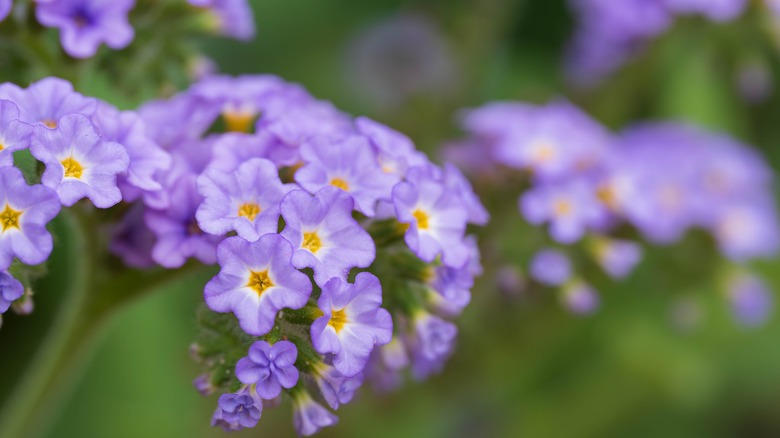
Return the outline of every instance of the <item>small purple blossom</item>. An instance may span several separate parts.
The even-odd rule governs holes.
[[[0,0],[0,22],[1,22],[10,14],[13,4],[12,0]]]
[[[471,294],[470,290],[474,282],[474,278],[471,272],[467,269],[456,269],[443,265],[429,268],[431,273],[426,282],[431,289],[431,293],[427,294],[430,305],[440,313],[452,317],[458,316],[471,301]]]
[[[0,271],[0,314],[6,312],[14,301],[20,298],[24,295],[24,287],[21,282],[15,278],[5,270]]]
[[[36,19],[43,25],[47,27],[57,27],[60,31],[60,37],[63,48],[71,56],[78,58],[87,58],[95,55],[100,44],[104,43],[112,49],[122,49],[128,46],[134,37],[134,31],[128,21],[128,13],[135,5],[135,0],[63,0],[38,4],[36,8]]]
[[[201,228],[206,232],[217,235],[222,235],[230,231],[236,231],[238,235],[250,241],[254,241],[264,234],[277,232],[282,198],[293,188],[280,182],[277,168],[272,162],[257,157],[245,162],[232,172],[227,173],[214,169],[207,169],[198,179],[199,192],[204,196],[204,201],[198,209],[196,217]]]
[[[529,268],[529,274],[535,281],[550,286],[560,286],[569,280],[572,274],[572,269],[571,262],[568,256],[561,251],[553,249],[545,249],[536,253],[530,263]]]
[[[47,166],[42,178],[43,184],[56,190],[63,205],[70,206],[86,196],[97,208],[108,208],[120,202],[122,197],[116,181],[118,174],[127,171],[129,164],[129,157],[124,147],[117,143],[103,140],[95,131],[94,126],[84,115],[70,114],[61,118],[56,130],[41,126],[36,126],[31,149],[32,154]]]
[[[398,220],[409,225],[405,235],[405,241],[411,250],[426,262],[431,262],[440,254],[445,265],[455,268],[463,267],[469,258],[469,249],[463,240],[468,214],[456,194],[434,178],[431,171],[424,168],[417,167],[409,170],[406,181],[398,184],[393,190],[393,202]]]
[[[152,255],[152,251],[155,245],[155,236],[147,226],[144,220],[145,208],[142,204],[135,204],[125,213],[119,223],[115,225],[111,231],[111,242],[109,246],[111,253],[121,258],[125,265],[136,268],[150,268],[156,265]]]
[[[728,291],[728,299],[730,303],[732,312],[738,322],[747,327],[755,327],[763,325],[768,319],[773,310],[774,304],[773,296],[767,286],[761,278],[757,276],[748,274],[744,274],[731,281]]]
[[[349,403],[352,399],[356,390],[363,384],[363,372],[351,377],[346,377],[334,367],[323,363],[314,370],[314,377],[317,385],[323,397],[332,409],[338,409],[341,404]]]
[[[443,179],[446,186],[457,193],[468,215],[468,222],[477,225],[486,225],[490,219],[490,215],[481,202],[479,198],[474,192],[470,182],[466,178],[457,167],[450,163],[444,165]]]
[[[209,26],[214,32],[240,40],[251,40],[255,35],[255,25],[252,11],[247,0],[188,0],[188,3],[196,7],[203,8],[211,15]]]
[[[314,349],[323,354],[333,354],[333,364],[338,371],[348,377],[356,376],[365,366],[371,352],[375,345],[383,345],[389,342],[392,336],[392,320],[389,312],[381,307],[382,299],[382,289],[378,278],[366,271],[357,275],[354,285],[337,278],[332,279],[323,286],[318,305],[323,314],[311,325],[311,336]]]
[[[306,164],[295,173],[295,180],[306,190],[313,193],[326,186],[335,186],[350,194],[355,200],[355,209],[370,217],[374,215],[377,201],[390,199],[392,187],[398,182],[398,177],[383,172],[371,147],[364,137],[350,136],[345,138],[337,138],[319,137],[305,143],[301,148],[301,156]]]
[[[306,275],[296,270],[291,261],[293,252],[291,244],[278,234],[266,234],[255,242],[249,242],[237,236],[225,239],[218,247],[217,258],[221,268],[219,274],[206,285],[204,293],[206,304],[215,312],[234,312],[243,331],[255,336],[261,336],[269,332],[274,325],[277,313],[284,308],[299,309],[306,304],[312,290],[311,282]]]
[[[20,170],[12,166],[0,167],[0,222],[0,269],[7,269],[15,257],[25,264],[34,265],[44,262],[49,256],[53,248],[52,236],[45,227],[59,212],[61,207],[54,191],[42,185],[28,186]]]
[[[438,373],[453,350],[457,334],[457,327],[452,323],[429,313],[423,312],[414,317],[414,334],[411,346],[412,362],[412,373],[415,378],[422,379],[434,373]]]
[[[296,393],[293,397],[293,420],[294,426],[298,434],[304,436],[310,436],[318,432],[321,428],[335,425],[338,421],[338,418],[321,405],[313,400],[309,394],[303,390]]]
[[[593,313],[598,309],[600,302],[599,296],[594,288],[585,283],[578,282],[567,287],[563,290],[562,295],[563,302],[570,312],[579,315],[588,315]]]
[[[662,0],[673,13],[682,15],[689,14],[701,14],[714,21],[723,22],[731,21],[738,17],[743,11],[747,4],[746,0]]]
[[[74,91],[72,84],[66,80],[54,77],[48,77],[34,83],[25,89],[23,89],[12,83],[6,83],[0,84],[0,99],[10,100],[17,104],[20,112],[19,119],[27,124],[42,124],[49,128],[54,129],[59,125],[60,118],[66,115],[76,113],[90,117],[97,109],[97,99],[86,97]]]
[[[257,395],[247,388],[245,388],[234,394],[224,394],[219,397],[218,406],[212,418],[211,423],[212,427],[219,426],[226,431],[234,431],[256,426],[262,414],[262,402]]]
[[[273,399],[281,393],[282,388],[291,389],[298,381],[299,373],[294,364],[298,354],[296,346],[292,342],[281,340],[272,345],[265,341],[256,341],[250,346],[247,357],[240,359],[236,366],[236,377],[243,383],[247,385],[255,385],[258,393],[263,399]]]
[[[597,261],[609,276],[618,279],[626,277],[640,261],[642,257],[642,249],[639,244],[626,240],[605,238],[597,240],[594,244],[594,249]]]
[[[4,166],[13,165],[13,152],[29,147],[33,130],[32,126],[19,120],[20,113],[18,107],[14,102],[7,100],[0,100],[0,166]]]
[[[353,200],[349,195],[334,187],[324,187],[313,196],[301,190],[292,191],[282,200],[281,211],[286,225],[281,234],[292,243],[295,250],[293,254],[293,265],[298,268],[311,267],[314,271],[315,280],[321,286],[335,276],[344,280],[352,267],[366,268],[374,261],[376,249],[372,238],[352,217]]]
[[[429,162],[423,153],[416,150],[413,142],[406,136],[366,117],[360,117],[355,120],[355,126],[357,130],[368,138],[376,154],[377,161],[383,172],[403,177],[409,167],[424,165]]]

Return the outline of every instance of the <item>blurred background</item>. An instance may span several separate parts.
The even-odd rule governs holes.
[[[694,234],[675,246],[650,250],[636,272],[623,282],[595,281],[603,300],[600,312],[587,318],[568,314],[553,295],[526,294],[521,286],[495,280],[499,265],[491,254],[491,239],[482,239],[486,273],[473,289],[473,302],[458,321],[460,332],[458,350],[442,374],[422,383],[409,382],[396,392],[379,395],[365,387],[355,401],[339,409],[340,425],[323,431],[322,437],[440,437],[779,436],[780,427],[780,318],[749,331],[733,320],[722,296],[700,279],[716,275],[712,244]],[[255,0],[253,4],[259,35],[251,44],[213,38],[198,42],[223,73],[271,73],[306,86],[312,94],[350,113],[372,117],[409,135],[419,148],[434,156],[443,144],[458,137],[456,111],[495,100],[522,100],[539,104],[563,95],[615,130],[637,120],[681,119],[732,135],[759,148],[776,170],[780,164],[780,100],[773,89],[779,84],[780,49],[773,37],[772,22],[757,15],[769,13],[755,6],[741,19],[723,25],[696,18],[683,18],[606,81],[587,90],[569,85],[562,62],[574,29],[574,19],[565,0],[327,0]],[[196,332],[195,311],[202,300],[203,273],[161,292],[137,300],[109,320],[64,410],[53,421],[51,437],[223,436],[224,432],[207,426],[217,398],[202,398],[190,385],[199,371],[187,352]],[[499,222],[512,222],[511,235],[499,236],[506,246],[516,242],[519,268],[525,242],[540,238],[541,231],[524,225],[514,206],[488,196],[486,202]],[[238,436],[293,436],[290,405],[264,412],[259,426]],[[776,291],[780,286],[780,263],[770,260],[754,267]],[[40,296],[34,318],[46,319],[57,298]]]

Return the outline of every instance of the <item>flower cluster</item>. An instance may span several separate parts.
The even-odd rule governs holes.
[[[88,58],[95,55],[101,43],[113,49],[124,49],[134,40],[135,32],[129,21],[129,13],[135,6],[137,0],[36,0],[34,4],[36,21],[43,27],[59,29],[61,45],[67,54],[76,58]],[[203,27],[216,33],[244,40],[254,37],[254,21],[247,0],[187,0],[188,4],[196,9],[197,15],[202,16]],[[0,0],[0,21],[4,20],[12,10],[12,0]]]
[[[457,316],[469,302],[473,278],[481,271],[475,241],[466,235],[467,223],[484,224],[489,218],[464,176],[452,165],[441,167],[430,162],[405,136],[368,118],[351,118],[326,102],[316,100],[300,87],[271,76],[210,76],[170,99],[150,102],[138,110],[150,140],[171,156],[171,167],[142,173],[158,185],[126,192],[126,200],[139,200],[137,213],[127,214],[111,248],[130,265],[178,268],[193,258],[205,264],[219,264],[219,273],[205,286],[204,295],[208,310],[200,319],[206,329],[192,348],[207,370],[195,383],[202,392],[223,391],[211,424],[231,430],[255,426],[263,410],[284,394],[293,400],[296,430],[307,436],[337,420],[321,403],[337,410],[367,378],[385,387],[408,364],[418,379],[438,371],[451,353],[457,330],[447,319]],[[161,159],[147,156],[149,163],[163,163]]]
[[[154,174],[167,170],[171,162],[168,154],[147,138],[138,116],[132,112],[121,112],[107,103],[76,93],[69,82],[56,78],[47,78],[22,88],[10,83],[0,84],[0,194],[3,198],[0,213],[0,312],[7,310],[12,302],[20,298],[31,282],[29,266],[44,263],[52,252],[53,238],[45,226],[58,215],[62,206],[70,207],[85,198],[95,207],[103,209],[116,205],[130,194],[158,187]]]
[[[751,260],[774,256],[780,247],[780,232],[772,185],[773,173],[758,153],[728,136],[710,133],[693,126],[676,123],[650,123],[635,125],[615,136],[571,104],[559,100],[539,107],[520,103],[493,103],[465,114],[463,125],[471,137],[451,151],[475,172],[501,165],[525,173],[526,183],[518,208],[528,223],[538,226],[547,226],[552,239],[561,246],[584,242],[593,259],[609,276],[620,279],[629,274],[642,257],[642,247],[624,230],[628,224],[652,244],[664,245],[679,241],[692,228],[703,230],[713,237],[723,257],[730,263],[742,265]],[[592,311],[597,304],[596,292],[576,276],[570,258],[563,251],[547,249],[538,253],[530,263],[530,276],[541,284],[563,288],[565,302],[578,312]],[[734,289],[763,290],[758,287],[740,287],[746,282],[733,280]],[[482,155],[481,162],[468,158]]]
[[[676,16],[689,15],[699,15],[716,22],[724,22],[733,20],[741,14],[747,5],[747,0],[571,0],[571,6],[576,17],[578,26],[569,51],[567,62],[570,75],[579,83],[590,84],[600,81],[625,62],[646,43],[664,33],[672,24]]]

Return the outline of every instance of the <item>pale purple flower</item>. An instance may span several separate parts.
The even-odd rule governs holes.
[[[274,140],[270,135],[262,133],[253,135],[242,133],[231,132],[220,135],[216,140],[213,149],[213,159],[207,168],[218,170],[227,173],[233,172],[243,163],[249,160],[257,158],[263,158],[270,159],[272,150],[275,144]]]
[[[127,173],[120,176],[118,184],[124,196],[124,201],[133,201],[144,191],[154,191],[162,189],[160,174],[170,169],[172,160],[170,154],[154,142],[147,136],[144,123],[134,111],[120,111],[108,104],[101,102],[92,118],[98,132],[105,140],[117,142],[126,148],[130,161]]]
[[[216,389],[211,380],[211,376],[208,374],[203,374],[195,378],[192,383],[196,390],[203,396],[208,396],[214,393]]]
[[[282,198],[293,188],[280,182],[278,168],[270,161],[257,157],[245,162],[232,172],[226,173],[216,169],[207,169],[198,179],[198,191],[204,196],[204,200],[197,210],[196,217],[200,226],[205,232],[217,235],[223,235],[230,231],[236,231],[238,235],[249,241],[254,241],[264,234],[277,232]]]
[[[170,206],[164,210],[148,209],[145,214],[145,221],[150,230],[156,235],[156,242],[152,251],[152,257],[160,265],[167,268],[176,268],[182,266],[188,258],[193,257],[205,264],[214,264],[216,260],[216,248],[222,237],[205,234],[199,227],[195,217],[197,208],[204,201],[198,193],[194,175],[187,175],[180,178],[169,188]]]
[[[455,268],[463,267],[469,258],[469,249],[464,240],[465,227],[468,215],[457,194],[442,183],[436,180],[429,169],[416,167],[409,170],[406,181],[398,184],[393,190],[393,202],[398,220],[409,225],[405,235],[405,241],[411,250],[426,262],[431,262],[440,254],[445,265]]]
[[[353,200],[349,195],[334,187],[324,187],[313,196],[301,190],[292,191],[282,200],[281,211],[286,226],[281,233],[293,246],[294,250],[292,261],[296,268],[312,267],[317,284],[321,286],[334,277],[345,279],[353,267],[366,268],[374,261],[376,249],[371,237],[352,216]]]
[[[12,0],[0,0],[0,22],[1,22],[10,14],[13,4]]]
[[[312,344],[317,351],[323,354],[333,354],[333,366],[348,378],[354,376],[363,370],[374,346],[387,344],[392,339],[392,320],[388,311],[380,307],[382,302],[382,289],[378,278],[371,273],[363,272],[357,275],[354,284],[348,283],[339,278],[332,279],[323,286],[317,305],[324,315],[313,322],[311,329]]]
[[[47,166],[42,178],[43,184],[56,190],[63,205],[70,206],[86,196],[97,208],[108,208],[118,203],[123,199],[117,184],[117,175],[128,170],[129,157],[125,148],[120,144],[102,139],[95,131],[94,125],[84,116],[79,114],[69,114],[61,118],[59,125],[55,130],[42,126],[36,126],[31,148],[32,154]]]
[[[310,395],[305,390],[301,390],[293,396],[293,424],[298,434],[304,436],[310,436],[316,433],[324,427],[333,426],[338,422],[338,418],[321,405],[312,399]]]
[[[413,142],[406,136],[366,117],[360,117],[355,120],[355,129],[368,138],[375,152],[377,161],[383,172],[395,175],[402,179],[409,167],[424,165],[428,163],[427,157],[421,152],[416,150]]]
[[[724,22],[733,20],[739,16],[745,8],[747,3],[746,0],[662,0],[672,13],[683,15],[690,14],[698,14],[703,15],[714,21]]]
[[[11,83],[0,84],[0,99],[10,100],[17,104],[20,111],[19,120],[29,124],[42,124],[52,129],[57,127],[61,117],[70,114],[77,113],[90,117],[97,109],[97,99],[86,97],[74,91],[72,84],[66,80],[54,77],[48,77],[33,83],[25,89]]]
[[[203,100],[188,93],[181,93],[167,100],[154,100],[146,103],[139,108],[138,112],[145,124],[146,132],[148,136],[166,150],[170,150],[181,144],[201,138],[220,114],[220,107],[206,104]]]
[[[262,402],[256,394],[248,388],[244,388],[236,393],[224,394],[219,397],[218,406],[212,418],[211,423],[212,427],[219,426],[226,431],[234,431],[256,426],[262,414]]]
[[[196,7],[203,8],[211,15],[209,25],[212,29],[216,33],[240,40],[251,40],[255,35],[255,24],[253,14],[250,6],[247,0],[188,0],[188,3]]]
[[[412,359],[412,374],[418,380],[440,371],[444,363],[453,351],[457,333],[457,327],[450,322],[428,313],[420,312],[414,319],[414,334],[411,347]]]
[[[219,274],[206,285],[204,293],[206,304],[215,312],[234,312],[243,331],[255,336],[261,336],[269,332],[274,325],[277,313],[284,308],[299,309],[306,304],[312,290],[311,282],[306,275],[296,270],[291,261],[293,252],[291,244],[278,234],[266,234],[257,241],[251,243],[237,236],[225,239],[218,247],[217,258],[221,268]]]
[[[471,301],[471,294],[470,290],[474,282],[473,274],[467,269],[461,268],[456,269],[443,265],[433,267],[429,267],[430,275],[426,282],[431,290],[427,297],[430,305],[440,313],[446,316],[458,316]]]
[[[561,251],[553,249],[543,249],[535,254],[530,263],[529,268],[529,274],[535,281],[550,286],[561,286],[569,280],[572,274],[572,268],[571,261],[567,255]]]
[[[13,152],[29,147],[33,130],[32,126],[19,120],[20,111],[14,102],[7,100],[0,100],[0,166],[4,166],[13,165]]]
[[[24,287],[20,281],[15,278],[5,270],[0,271],[0,314],[6,312],[14,301],[20,298],[24,295]]]
[[[539,225],[549,222],[550,226],[549,233],[558,243],[568,244],[576,242],[589,230],[598,230],[606,227],[608,217],[607,212],[597,196],[595,186],[582,179],[574,179],[564,183],[539,185],[522,195],[519,204],[521,212],[528,222],[535,225]]]
[[[256,341],[250,346],[247,357],[240,359],[236,365],[236,377],[243,383],[247,385],[255,385],[258,393],[263,399],[273,399],[281,393],[282,388],[290,389],[298,382],[299,372],[294,365],[298,353],[295,344],[289,341],[281,340],[272,345],[265,341]]]
[[[749,274],[741,274],[729,284],[728,295],[728,299],[730,303],[732,312],[737,320],[744,326],[753,327],[762,325],[767,321],[773,310],[774,304],[774,300],[771,292],[761,278],[757,276]]]
[[[346,377],[334,367],[321,362],[315,369],[313,374],[317,385],[323,397],[332,409],[338,409],[341,404],[349,403],[352,399],[356,390],[363,384],[363,372],[351,377]]]
[[[713,214],[714,219],[711,228],[721,251],[726,257],[735,261],[744,261],[754,258],[766,258],[775,256],[780,248],[780,223],[774,202],[770,199],[747,199],[742,202],[736,202],[721,209]]]
[[[607,274],[614,278],[619,279],[623,278],[630,274],[642,258],[642,249],[640,245],[634,242],[618,239],[603,238],[597,240],[594,244],[594,248],[596,259]]]
[[[144,220],[145,208],[143,204],[135,203],[123,216],[119,223],[117,223],[111,231],[111,241],[109,247],[111,253],[121,258],[125,265],[136,268],[149,268],[155,266],[155,262],[152,256],[152,251],[155,245],[155,236],[147,226]]]
[[[304,189],[312,193],[326,186],[335,186],[349,193],[355,200],[355,209],[370,217],[374,215],[377,201],[390,199],[392,187],[398,182],[398,177],[388,173],[384,173],[378,163],[376,155],[365,137],[357,136],[350,136],[342,138],[317,137],[301,146],[301,156],[306,164],[296,172],[295,179]]]
[[[47,27],[57,27],[60,31],[60,37],[63,48],[69,55],[78,58],[87,58],[95,55],[100,44],[104,43],[112,49],[122,49],[128,46],[134,37],[134,31],[128,20],[129,11],[135,6],[135,0],[60,0],[38,4],[35,9],[38,22]]]
[[[594,313],[598,308],[600,304],[600,299],[595,289],[586,283],[578,282],[565,288],[562,292],[562,300],[569,311],[578,315],[588,315]]]
[[[0,222],[0,269],[7,269],[15,257],[25,264],[30,265],[36,265],[45,261],[50,255],[53,245],[52,237],[45,226],[59,213],[61,206],[56,194],[53,190],[42,185],[28,186],[20,170],[12,166],[0,167]]]
[[[486,225],[490,219],[490,215],[474,191],[470,183],[457,167],[450,163],[446,163],[444,166],[443,176],[444,184],[458,194],[468,215],[468,222],[477,225]]]

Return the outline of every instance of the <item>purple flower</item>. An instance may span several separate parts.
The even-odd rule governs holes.
[[[460,268],[456,269],[443,265],[429,268],[431,273],[426,282],[433,292],[427,296],[431,306],[439,312],[447,316],[458,316],[471,301],[471,295],[470,290],[474,282],[473,274],[467,269]]]
[[[208,396],[212,394],[216,389],[211,381],[211,376],[208,374],[202,374],[193,380],[193,385],[198,392],[203,396]]]
[[[550,223],[550,235],[559,243],[568,244],[576,242],[590,229],[601,229],[606,225],[607,213],[597,196],[595,187],[582,179],[575,179],[564,183],[538,186],[525,193],[520,199],[520,209],[527,221],[535,225],[540,225],[546,222]]]
[[[255,25],[252,11],[247,0],[188,0],[189,3],[195,7],[204,8],[211,16],[209,25],[214,32],[240,40],[249,40],[255,37]]]
[[[293,264],[296,268],[312,267],[317,285],[323,285],[335,276],[344,280],[352,267],[367,268],[374,260],[376,251],[372,238],[352,217],[353,199],[341,190],[333,187],[324,187],[313,196],[301,190],[296,190],[288,194],[281,203],[281,212],[286,224],[281,234],[294,245]]]
[[[47,27],[55,27],[59,29],[62,46],[69,55],[78,58],[87,58],[95,55],[100,44],[104,43],[112,49],[122,49],[129,45],[134,36],[134,31],[128,21],[128,13],[135,5],[135,0],[62,0],[43,3],[36,6],[36,15],[38,22]]]
[[[754,200],[747,199],[743,202],[736,202],[723,208],[714,214],[715,219],[712,225],[712,230],[722,253],[731,260],[738,261],[744,261],[754,258],[775,256],[780,248],[780,230],[776,208],[772,199]]]
[[[13,165],[13,152],[29,147],[33,128],[28,124],[24,123],[19,120],[19,110],[16,104],[11,101],[5,100],[0,100],[0,166],[4,166]]]
[[[486,225],[490,219],[490,215],[477,196],[474,192],[470,183],[457,167],[450,163],[446,163],[444,166],[443,178],[445,186],[454,191],[458,194],[465,209],[468,215],[468,222],[478,225]]]
[[[291,342],[283,340],[271,345],[265,341],[257,341],[253,343],[248,352],[248,356],[239,360],[236,366],[236,377],[243,383],[247,385],[255,385],[258,393],[263,399],[273,399],[281,393],[282,388],[290,389],[295,386],[298,380],[299,373],[294,364],[297,357],[297,347]]]
[[[673,13],[680,14],[701,14],[714,21],[722,21],[720,22],[730,21],[736,18],[742,13],[746,6],[746,0],[663,0],[666,5]]]
[[[599,296],[594,288],[585,283],[577,282],[564,289],[562,298],[566,307],[574,314],[583,315],[591,314],[598,309],[600,302]]]
[[[355,208],[368,217],[374,216],[377,201],[390,199],[391,191],[398,178],[390,174],[382,172],[372,148],[364,137],[350,136],[345,138],[318,137],[304,144],[301,149],[301,156],[306,164],[295,173],[295,180],[306,190],[313,193],[326,186],[335,186],[349,193],[355,200]]]
[[[642,257],[642,247],[636,243],[630,241],[617,239],[602,238],[595,241],[594,248],[596,259],[607,274],[614,278],[619,279],[626,277],[640,261]]]
[[[204,197],[204,201],[198,209],[196,216],[200,227],[206,232],[217,235],[222,235],[230,231],[236,231],[238,235],[253,242],[265,233],[277,233],[281,201],[291,188],[280,181],[277,167],[271,162],[265,159],[255,158],[241,164],[235,171],[227,173],[214,169],[209,169],[197,179],[199,191]]]
[[[10,14],[13,4],[12,0],[0,0],[0,22],[1,22]]]
[[[47,187],[40,185],[27,186],[21,171],[14,167],[0,167],[0,198],[2,205],[0,212],[0,269],[7,269],[16,256],[23,264],[34,265],[44,262],[50,255],[53,244],[51,234],[47,231],[46,226],[59,212],[61,207],[55,192]]]
[[[92,124],[84,115],[70,114],[61,118],[57,129],[51,129],[41,126],[36,126],[31,149],[32,154],[47,166],[42,178],[43,184],[56,190],[63,205],[70,206],[86,196],[97,208],[108,208],[120,202],[122,197],[116,182],[117,174],[127,171],[129,164],[129,157],[124,147],[117,143],[103,140],[96,132]]]
[[[256,426],[262,414],[262,402],[259,397],[247,388],[245,388],[234,394],[224,394],[219,397],[218,406],[212,418],[211,427],[219,426],[226,431],[234,431]]]
[[[208,167],[222,172],[229,173],[233,172],[243,163],[249,160],[259,158],[265,158],[270,159],[271,155],[271,151],[274,146],[274,141],[271,136],[262,134],[252,135],[231,132],[220,135],[216,141],[213,148],[213,158]]]
[[[353,285],[338,278],[333,278],[323,286],[317,305],[324,315],[313,322],[311,329],[312,344],[317,351],[323,354],[333,354],[333,364],[337,370],[347,377],[355,376],[363,370],[374,346],[387,344],[392,339],[392,320],[389,312],[381,307],[382,291],[379,279],[370,273],[364,272],[358,274]]]
[[[14,301],[20,298],[24,295],[24,287],[21,282],[20,282],[6,271],[0,271],[0,314],[6,312]]]
[[[55,77],[48,77],[31,84],[26,90],[10,83],[0,84],[0,99],[10,100],[17,104],[20,111],[19,120],[29,124],[42,124],[52,129],[57,127],[62,116],[75,113],[91,116],[97,110],[97,99],[86,97],[74,91],[71,82]]]
[[[309,394],[304,390],[295,394],[293,398],[293,420],[294,426],[298,434],[304,436],[309,436],[318,432],[321,428],[335,425],[338,421],[338,418],[321,405],[313,400]]]
[[[274,325],[277,312],[285,308],[299,309],[306,304],[312,289],[311,283],[306,275],[296,270],[291,261],[293,251],[289,242],[278,234],[266,234],[257,241],[251,243],[237,236],[225,239],[218,247],[217,258],[221,268],[219,274],[206,285],[204,293],[206,304],[215,312],[231,312],[235,313],[243,330],[254,336],[261,336],[269,332]]]
[[[169,268],[176,268],[182,266],[188,257],[194,257],[205,264],[213,264],[216,260],[216,248],[222,237],[205,234],[199,227],[195,217],[197,208],[202,202],[202,198],[197,191],[195,176],[190,174],[182,177],[175,181],[169,189],[170,206],[163,210],[150,209],[146,211],[145,221],[150,230],[156,235],[157,240],[152,251],[152,258],[162,266]]]
[[[322,395],[330,407],[335,410],[339,408],[340,404],[344,404],[349,403],[352,399],[356,390],[362,385],[363,379],[363,374],[361,373],[351,377],[346,377],[334,367],[321,363],[315,368],[314,377],[317,385]]]
[[[415,378],[422,379],[431,374],[438,372],[453,350],[457,334],[457,327],[452,323],[425,312],[420,312],[414,319],[414,336],[412,342],[412,373]]]
[[[570,279],[572,272],[571,262],[568,256],[559,250],[551,249],[545,249],[536,253],[530,263],[529,268],[529,274],[535,281],[550,286],[561,286]]]
[[[405,241],[411,250],[426,262],[431,262],[440,254],[445,265],[455,268],[463,267],[469,258],[469,250],[464,241],[467,213],[456,194],[434,178],[431,171],[420,167],[408,170],[407,181],[398,184],[393,190],[393,202],[398,220],[403,223],[410,224],[405,234]]]
[[[114,107],[102,101],[92,119],[100,135],[106,140],[119,143],[125,147],[130,159],[130,163],[126,174],[121,175],[118,184],[124,196],[125,201],[134,201],[142,191],[156,191],[162,189],[160,174],[170,169],[172,160],[170,154],[164,150],[146,135],[144,123],[134,111],[119,111]]]
[[[736,319],[744,326],[753,327],[759,326],[765,323],[772,312],[774,304],[773,296],[761,278],[754,275],[744,274],[739,276],[730,283],[728,291],[728,297],[732,311]]]
[[[366,117],[360,117],[355,120],[355,126],[357,130],[368,138],[376,154],[377,160],[383,172],[395,175],[401,179],[409,167],[424,165],[428,163],[428,159],[423,153],[416,150],[412,141],[404,135]]]
[[[111,241],[109,249],[111,253],[121,258],[125,265],[136,268],[149,268],[155,266],[155,262],[152,256],[152,252],[155,245],[155,236],[147,226],[144,220],[145,208],[143,204],[136,203],[125,213],[120,221],[111,231]]]
[[[183,143],[200,139],[213,123],[218,116],[220,111],[219,107],[204,104],[203,100],[186,93],[181,93],[167,100],[155,100],[146,103],[139,108],[138,112],[145,124],[147,135],[162,147],[169,150]]]

